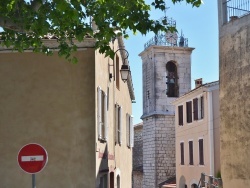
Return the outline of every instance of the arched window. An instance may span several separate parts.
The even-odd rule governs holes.
[[[166,95],[169,97],[177,97],[179,96],[178,83],[177,68],[174,62],[173,61],[169,61],[166,65],[166,67],[167,77],[166,75],[167,80],[166,82],[167,86]]]
[[[120,188],[120,177],[121,176],[117,175],[117,188]]]
[[[195,183],[191,185],[191,188],[198,188],[198,187]]]

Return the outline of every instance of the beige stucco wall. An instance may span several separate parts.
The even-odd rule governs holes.
[[[219,46],[220,54],[219,52],[220,68],[220,100],[221,122],[221,154],[222,178],[224,187],[250,187],[250,149],[249,151],[250,143],[250,133],[249,135],[250,127],[249,121],[250,107],[249,93],[250,83],[250,56],[249,52],[250,40],[250,14],[225,24],[221,21],[219,26]],[[221,2],[218,0],[219,14],[219,21],[223,19],[223,12]]]
[[[185,184],[190,188],[192,184],[198,185],[201,175],[201,173],[205,173],[207,175],[211,175],[215,176],[216,172],[220,169],[220,154],[218,150],[219,146],[219,135],[217,131],[219,131],[219,89],[208,92],[205,88],[201,87],[189,93],[174,101],[176,114],[175,118],[176,126],[176,182],[178,188],[183,188]],[[203,96],[204,98],[204,118],[196,121],[194,121],[193,113],[192,116],[193,120],[190,124],[186,122],[186,102],[194,100],[192,99]],[[204,165],[199,165],[199,139],[203,139],[204,159]],[[178,106],[183,104],[183,126],[178,126]],[[193,159],[194,165],[189,165],[189,141],[193,141]],[[181,155],[180,144],[182,141],[184,144],[184,165],[181,165]],[[211,148],[212,138],[214,143]],[[213,105],[212,109],[208,106]],[[213,101],[210,103],[211,99]],[[212,151],[214,155],[210,152]],[[212,113],[212,115],[208,113]]]
[[[37,183],[37,187],[55,188],[53,187],[67,188],[71,187],[77,188],[94,187],[95,181],[95,141],[95,63],[95,53],[94,49],[84,49],[76,53],[79,61],[76,65],[71,64],[56,55],[48,57],[41,54],[36,54],[29,52],[21,53],[4,52],[0,54],[0,149],[1,153],[0,162],[0,187],[5,188],[31,187],[31,175],[27,174],[20,169],[17,163],[17,154],[21,147],[28,143],[38,143],[45,147],[48,153],[49,159],[48,163],[44,170],[36,175]]]
[[[96,86],[95,91],[99,85],[105,93],[108,94],[108,124],[109,128],[108,141],[103,143],[98,140],[98,134],[96,130],[96,159],[97,163],[96,168],[97,181],[96,188],[99,184],[99,178],[103,173],[107,168],[109,171],[104,173],[107,173],[110,179],[110,172],[114,172],[115,180],[115,187],[117,184],[116,179],[118,174],[120,176],[121,188],[130,188],[132,185],[132,148],[127,147],[127,142],[126,135],[127,131],[126,124],[126,113],[132,115],[132,104],[131,99],[128,88],[128,82],[124,83],[121,79],[120,74],[118,71],[119,77],[119,88],[116,87],[116,83],[115,76],[117,72],[115,72],[116,68],[116,62],[109,58],[104,59],[104,55],[100,54],[96,52],[96,70],[95,68],[96,76]],[[122,145],[115,144],[115,105],[117,102],[122,108]],[[114,157],[113,159],[109,158],[100,158],[98,153],[105,153],[105,150],[110,155]],[[117,38],[114,43],[110,43],[115,52],[117,48],[124,48],[123,46],[119,46]],[[121,50],[116,53],[119,58],[119,71],[123,62],[122,61]],[[109,79],[109,73],[112,73],[113,78]]]

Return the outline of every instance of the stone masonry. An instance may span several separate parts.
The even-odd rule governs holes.
[[[219,39],[220,85],[220,124],[221,130],[220,132],[221,146],[220,150],[221,154],[221,172],[224,187],[249,187],[250,185],[250,136],[250,125],[249,123],[250,117],[250,68],[250,16],[249,11],[241,17],[234,15],[230,19],[230,16],[225,3],[230,3],[230,2],[218,0],[219,24]],[[249,3],[249,1],[244,1],[244,3]]]
[[[144,124],[140,123],[134,126],[134,140],[133,157],[133,188],[142,188],[143,170],[143,142],[142,137],[143,139],[143,133],[142,128],[143,130],[143,125]]]
[[[167,81],[166,76],[168,73],[166,67],[167,63],[171,62],[176,66],[177,72],[177,77],[175,79],[178,89],[178,97],[191,90],[191,53],[194,48],[182,47],[154,46],[150,46],[141,53],[143,72],[143,113],[142,117],[143,123],[143,188],[158,188],[159,184],[175,176],[175,117],[174,106],[171,104],[177,97],[168,97],[166,94],[167,88]]]

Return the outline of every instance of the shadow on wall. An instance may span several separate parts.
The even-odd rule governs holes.
[[[104,185],[107,185],[109,176],[108,175],[109,171],[108,162],[108,149],[106,144],[105,150],[103,152],[99,150],[98,154],[97,154],[99,159],[100,157],[101,159],[101,163],[99,167],[99,171],[96,178],[97,186],[98,187],[104,187]]]
[[[179,182],[179,188],[186,188],[185,184],[186,186],[186,180],[184,176],[181,176]]]

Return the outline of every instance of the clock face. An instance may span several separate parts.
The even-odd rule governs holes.
[[[171,44],[172,45],[177,45],[177,42],[178,36],[176,32],[170,33],[172,32],[168,32],[167,34],[166,32],[166,38],[167,42]]]

